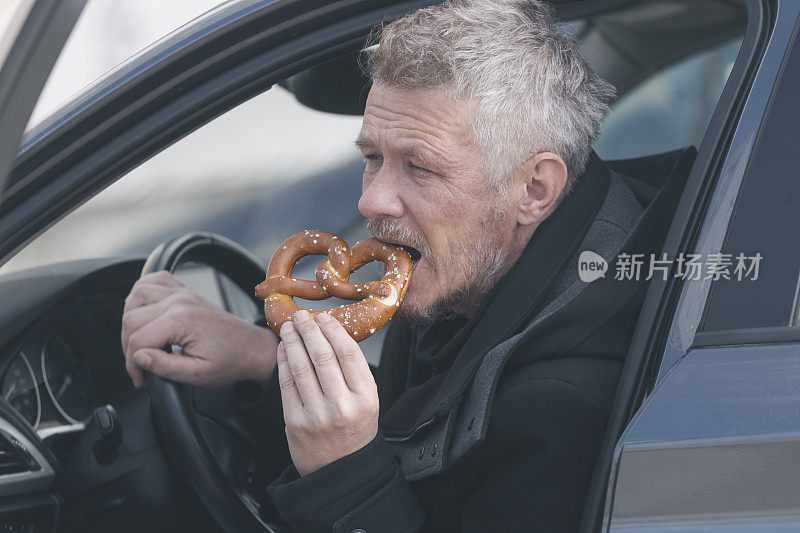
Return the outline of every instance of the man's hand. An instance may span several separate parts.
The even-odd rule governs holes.
[[[219,308],[192,292],[182,283],[168,272],[156,272],[143,277],[136,282],[126,300],[123,316],[121,341],[126,361],[126,369],[137,388],[144,384],[142,368],[163,377],[192,385],[213,387],[225,385],[246,379],[266,381],[275,368],[275,355],[278,339],[271,331],[249,323]],[[181,345],[184,355],[175,355],[161,350],[168,344]]]
[[[277,362],[288,445],[294,465],[300,475],[305,475],[360,449],[371,441],[377,433],[379,404],[377,387],[367,362],[359,346],[347,333],[338,321],[326,313],[320,313],[315,321],[307,311],[301,310],[281,328],[281,341],[277,350]]]

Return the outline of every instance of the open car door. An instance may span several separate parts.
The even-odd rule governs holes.
[[[0,4],[0,213],[3,209],[2,203],[9,188],[15,185],[8,180],[13,159],[28,121],[50,72],[87,0],[2,0]]]

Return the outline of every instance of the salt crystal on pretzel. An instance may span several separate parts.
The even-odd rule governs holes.
[[[352,337],[359,342],[367,338],[388,322],[399,306],[408,288],[412,271],[412,261],[410,255],[401,247],[385,243],[373,238],[359,242],[351,250],[344,239],[331,233],[320,231],[305,231],[291,236],[280,245],[271,259],[264,282],[258,285],[255,290],[257,297],[265,301],[264,308],[265,317],[270,328],[278,335],[282,325],[301,309],[293,302],[293,297],[320,300],[333,296],[359,301],[328,310],[329,314],[338,320]],[[312,254],[327,255],[328,259],[319,266],[315,273],[316,281],[300,280],[291,277],[292,268],[301,257]],[[362,283],[349,283],[349,274],[375,259],[386,264],[386,273],[381,280]],[[308,310],[314,316],[320,312]]]

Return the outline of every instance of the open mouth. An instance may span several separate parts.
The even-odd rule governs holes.
[[[418,263],[417,262],[421,257],[421,253],[416,249],[410,246],[406,245],[399,245],[408,252],[411,257],[413,265],[414,264]]]
[[[399,246],[408,252],[411,257],[414,267],[421,257],[421,252],[415,248],[405,244],[399,242],[393,241],[386,239],[379,239],[386,243],[394,245]]]

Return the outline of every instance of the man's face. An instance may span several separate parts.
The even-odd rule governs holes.
[[[369,220],[368,228],[377,238],[408,247],[415,262],[411,284],[399,312],[410,319],[419,321],[433,319],[443,312],[476,303],[498,279],[505,269],[514,221],[510,215],[511,201],[490,187],[485,168],[485,157],[469,139],[470,107],[464,102],[458,102],[441,89],[400,90],[374,84],[369,94],[361,131],[357,143],[366,160],[359,210]]]

